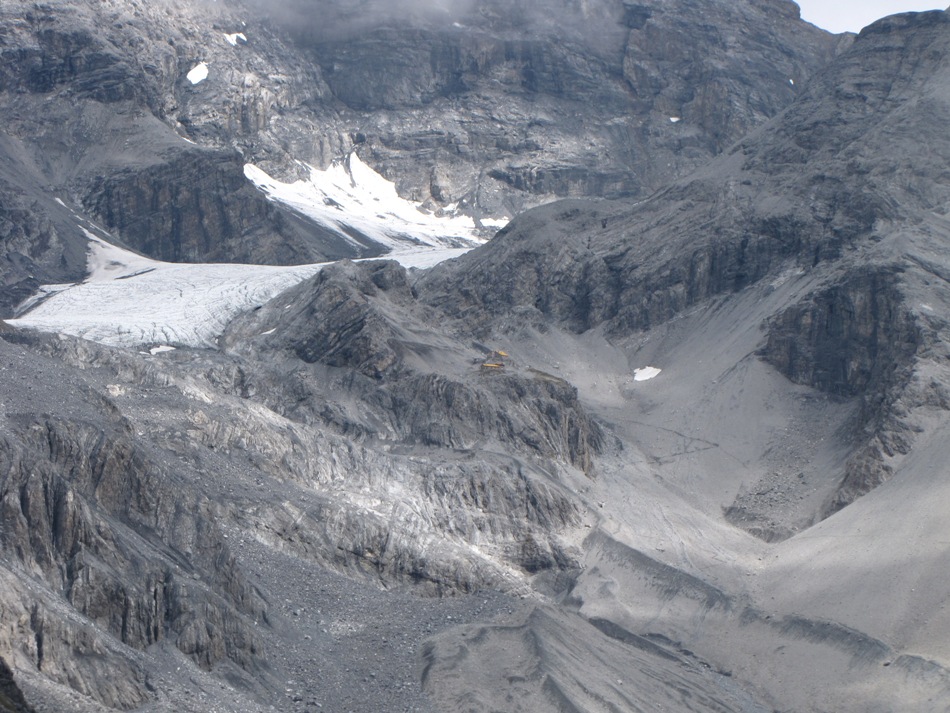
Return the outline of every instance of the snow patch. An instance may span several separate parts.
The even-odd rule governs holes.
[[[207,79],[209,75],[209,68],[206,62],[201,62],[189,71],[186,77],[193,85],[197,85]]]
[[[433,248],[428,249],[418,249],[414,251],[396,252],[386,255],[380,258],[368,258],[357,260],[355,262],[384,259],[390,259],[395,261],[406,268],[428,269],[447,260],[456,258],[468,252],[471,248]]]
[[[634,374],[634,381],[638,382],[642,382],[654,379],[663,371],[658,368],[650,366],[641,368],[635,369]]]
[[[390,250],[391,258],[402,252],[417,252],[420,247],[448,249],[470,248],[485,242],[484,228],[480,229],[472,217],[449,211],[435,213],[424,210],[420,204],[402,198],[397,194],[395,185],[363,162],[356,153],[351,153],[345,160],[334,162],[324,172],[301,162],[309,177],[292,183],[281,183],[253,164],[245,165],[245,176],[272,200],[283,204],[308,217],[355,246],[362,247],[366,245],[352,236],[355,232]],[[490,218],[481,221],[482,226],[495,230],[507,224],[507,219]]]
[[[288,267],[233,264],[186,264],[157,261],[110,244],[84,228],[89,243],[87,257],[88,276],[83,283],[42,286],[38,293],[19,306],[17,319],[6,320],[13,326],[67,334],[118,347],[145,347],[158,344],[172,344],[200,348],[213,348],[229,322],[240,314],[262,305],[323,269],[327,263]],[[426,268],[464,253],[469,248],[442,248],[424,245],[392,255],[404,266]],[[172,347],[153,347],[149,353],[154,354],[169,351]]]
[[[681,117],[669,117],[669,121],[672,123],[678,123],[681,121]]]
[[[177,348],[167,345],[161,345],[149,349],[149,354],[154,355],[175,351]]]
[[[54,197],[55,202],[59,204],[60,206],[69,208],[68,207],[60,198],[56,197],[55,199]]]
[[[191,347],[212,347],[228,323],[237,315],[264,303],[322,269],[323,265],[283,267],[230,264],[185,264],[167,263],[144,257],[110,244],[85,230],[90,241],[87,256],[88,278],[80,284],[42,288],[40,299],[33,298],[21,306],[20,317],[9,322],[17,326],[69,334],[112,346],[131,347],[168,342]]]
[[[239,41],[242,43],[247,43],[248,41],[247,36],[242,32],[238,32],[240,33],[226,34],[224,36],[227,42],[232,46],[237,46]]]

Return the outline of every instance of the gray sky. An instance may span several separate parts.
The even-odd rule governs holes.
[[[795,0],[801,8],[803,19],[830,31],[838,33],[845,31],[856,32],[877,19],[895,13],[938,9],[945,10],[950,0],[941,0],[928,2],[924,0]]]

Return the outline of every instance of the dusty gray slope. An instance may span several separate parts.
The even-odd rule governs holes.
[[[946,603],[946,425],[943,255],[947,237],[947,16],[931,13],[890,19],[871,28],[781,116],[717,163],[640,204],[564,202],[529,213],[483,250],[420,279],[387,262],[336,265],[232,324],[216,349],[145,354],[1,328],[0,647],[37,710],[253,711],[270,710],[512,710],[835,711],[945,710],[950,690]],[[16,220],[24,250],[53,233],[46,223]],[[663,368],[653,381],[635,381],[634,367]]]
[[[760,356],[793,381],[838,397],[861,397],[862,409],[855,436],[872,440],[851,466],[827,514],[880,482],[889,470],[883,460],[906,448],[911,428],[890,417],[890,404],[910,382],[913,363],[939,345],[939,280],[934,280],[950,195],[945,168],[950,147],[942,129],[948,115],[946,70],[947,14],[938,12],[883,21],[864,31],[856,45],[810,84],[804,96],[779,118],[694,175],[633,208],[613,204],[559,203],[520,217],[487,248],[432,271],[419,286],[425,300],[450,310],[480,335],[514,315],[532,323],[556,323],[578,334],[598,327],[617,339],[632,339],[695,307],[768,283],[771,290],[796,288],[794,302],[769,316]],[[936,295],[916,294],[927,283]]]
[[[462,202],[476,215],[504,216],[557,195],[638,194],[696,166],[792,101],[799,85],[834,54],[836,39],[799,20],[793,3],[706,3],[700,10],[690,2],[631,5],[611,0],[583,6],[472,2],[460,16],[412,15],[390,7],[381,26],[347,4],[269,3],[168,0],[142,5],[123,1],[34,3],[11,0],[0,11],[0,117],[3,125],[2,164],[3,307],[8,310],[32,283],[74,280],[81,238],[57,198],[79,213],[98,221],[129,246],[159,259],[296,263],[381,254],[380,246],[354,232],[355,245],[265,201],[242,176],[245,161],[287,177],[303,173],[297,160],[323,167],[355,150],[397,183],[402,194],[437,207]],[[209,78],[194,86],[185,75],[201,61],[209,66]],[[673,49],[690,42],[688,56]]]
[[[946,423],[944,339],[939,322],[948,295],[933,266],[946,239],[947,51],[950,35],[946,12],[894,17],[871,28],[786,113],[704,170],[637,206],[579,201],[554,204],[525,214],[487,246],[406,284],[396,266],[339,267],[282,299],[234,324],[225,349],[290,391],[287,395],[249,385],[264,403],[299,403],[286,415],[406,448],[452,448],[481,459],[500,448],[518,457],[574,458],[577,427],[593,414],[604,436],[588,441],[591,467],[552,471],[576,509],[575,527],[561,530],[567,543],[519,563],[547,598],[515,620],[448,631],[427,646],[424,683],[442,709],[593,710],[599,707],[687,710],[944,710],[950,697],[945,640],[946,496],[939,444]],[[476,359],[492,348],[510,353],[502,374],[479,368]],[[522,416],[533,405],[567,430],[544,430]],[[538,387],[550,385],[573,397],[538,402]],[[662,367],[653,381],[635,381],[634,367]],[[407,390],[427,408],[405,408]],[[321,414],[301,405],[331,403]]]
[[[947,180],[950,22],[944,12],[888,18],[865,30],[850,51],[812,81],[805,96],[775,121],[697,174],[635,207],[577,202],[552,205],[522,216],[488,247],[432,272],[416,286],[423,300],[454,313],[461,331],[515,342],[579,386],[581,401],[642,455],[605,468],[596,492],[606,510],[604,532],[587,540],[585,566],[570,599],[588,619],[605,618],[626,631],[676,641],[762,691],[775,708],[797,710],[945,710],[949,699],[945,637],[946,505],[946,284],[944,278],[950,184]],[[736,534],[717,530],[725,517],[767,540],[791,538],[775,547],[722,546]],[[649,492],[675,493],[710,518],[702,519]],[[630,371],[650,364],[664,369],[659,377],[638,387]],[[616,347],[614,354],[595,346],[605,333]],[[485,662],[498,654],[486,643]],[[530,635],[550,640],[538,627]]]

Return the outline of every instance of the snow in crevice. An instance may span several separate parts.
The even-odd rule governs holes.
[[[249,42],[246,36],[242,31],[237,33],[227,34],[224,35],[226,41],[232,46],[237,46],[239,42],[244,43]]]
[[[634,381],[639,382],[649,381],[659,376],[662,370],[658,368],[650,366],[639,368],[634,370]]]
[[[206,62],[200,62],[192,69],[187,73],[186,77],[194,86],[206,80],[209,75],[209,68]]]
[[[394,184],[365,164],[355,152],[322,171],[302,163],[308,175],[306,179],[288,183],[278,181],[253,164],[245,166],[245,176],[272,200],[289,207],[337,234],[355,247],[361,244],[351,236],[354,230],[387,249],[393,257],[402,252],[415,252],[420,247],[466,249],[485,242],[487,234],[508,224],[506,219],[484,220],[480,227],[472,217],[444,210],[439,214],[423,210],[421,205],[399,197]]]

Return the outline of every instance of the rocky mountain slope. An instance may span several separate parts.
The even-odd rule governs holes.
[[[245,163],[255,164],[283,179],[306,177],[306,164],[322,170],[354,151],[398,186],[401,195],[436,210],[463,211],[479,219],[504,219],[523,207],[566,195],[644,194],[701,163],[791,102],[801,83],[832,56],[835,39],[798,20],[793,3],[707,3],[700,14],[689,2],[632,4],[611,0],[554,7],[490,2],[457,3],[452,13],[409,13],[409,3],[353,9],[345,2],[317,12],[307,3],[187,2],[5,2],[0,15],[0,103],[3,127],[4,242],[10,247],[2,275],[6,312],[40,283],[72,281],[81,275],[82,238],[61,202],[101,223],[126,244],[157,259],[289,263],[383,254],[387,250],[355,230],[340,233],[266,200],[242,177]],[[681,56],[669,48],[684,46],[685,37],[695,53]]]
[[[91,278],[81,287],[46,287],[49,321],[0,321],[0,653],[36,711],[510,710],[837,711],[945,710],[950,699],[946,570],[946,272],[950,20],[944,11],[893,17],[841,41],[800,23],[793,3],[656,2],[516,3],[327,3],[318,23],[302,4],[163,2],[3,4],[0,91],[5,304],[10,308],[45,283]],[[317,171],[353,150],[441,221],[458,200],[481,221],[558,195],[613,196],[615,200],[564,200],[523,213],[491,241],[455,260],[422,271],[388,259],[274,270],[276,296],[246,289],[214,292],[229,311],[196,317],[214,282],[242,280],[219,260],[295,263],[386,252],[366,214],[321,222],[333,184]],[[101,314],[145,300],[135,328]],[[177,269],[180,303],[154,286]]]
[[[950,149],[939,126],[945,117],[945,84],[928,53],[942,51],[944,13],[882,21],[861,35],[862,50],[844,54],[827,72],[818,75],[789,111],[698,172],[637,206],[558,204],[520,218],[493,241],[491,249],[474,252],[425,276],[419,289],[430,300],[463,319],[473,332],[484,336],[498,320],[516,311],[519,319],[544,325],[553,322],[580,333],[599,327],[618,339],[647,331],[713,299],[741,293],[767,280],[773,289],[796,283],[793,301],[767,317],[766,340],[759,354],[792,381],[840,397],[860,396],[863,401],[855,435],[872,437],[849,467],[840,491],[822,510],[830,513],[881,482],[890,469],[884,462],[908,448],[911,429],[890,419],[889,402],[910,383],[912,364],[940,330],[930,297],[913,294],[928,281],[950,196],[942,175]]]

